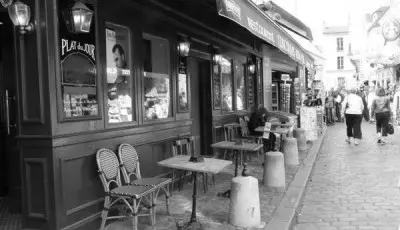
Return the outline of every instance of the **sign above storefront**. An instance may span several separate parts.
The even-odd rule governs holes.
[[[301,48],[298,44],[294,42],[292,38],[283,31],[280,27],[276,25],[268,18],[248,0],[216,0],[218,13],[219,15],[234,21],[248,30],[255,35],[267,42],[278,48],[303,66],[310,65],[314,60],[304,51]]]

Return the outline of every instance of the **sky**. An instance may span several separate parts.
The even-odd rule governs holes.
[[[347,25],[349,18],[355,28],[361,29],[361,20],[365,19],[365,13],[372,13],[381,6],[389,5],[391,0],[277,0],[273,0],[274,2],[282,7],[286,10],[294,15],[306,24],[312,30],[315,44],[317,45],[321,43],[321,35],[324,21],[327,26],[334,26]],[[392,0],[393,1],[400,1],[398,0]]]

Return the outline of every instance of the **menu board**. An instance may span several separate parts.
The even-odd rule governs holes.
[[[214,109],[220,109],[221,107],[221,81],[220,70],[220,66],[218,65],[214,65],[213,68],[212,82],[213,86],[213,105]]]
[[[281,88],[280,93],[280,104],[281,111],[289,113],[290,111],[290,84],[280,84]]]
[[[306,136],[307,140],[316,140],[317,138],[317,130],[318,126],[317,121],[317,108],[315,107],[310,107],[304,106],[302,107],[301,108],[301,128],[305,129],[306,133]]]
[[[60,38],[59,49],[61,64],[61,84],[62,104],[63,108],[61,110],[63,119],[77,118],[81,118],[99,115],[98,105],[97,84],[96,48],[95,43],[95,20],[92,20],[91,28],[89,33],[79,34],[74,34],[68,31],[68,29],[62,16],[62,12],[59,12],[60,25],[59,32]],[[68,5],[68,1],[61,1],[60,6],[60,11],[69,7]],[[90,4],[86,4],[89,9],[94,10],[94,7]]]
[[[248,93],[247,91],[248,105],[250,106],[254,105],[254,84],[253,75],[250,75],[249,73],[248,78]]]

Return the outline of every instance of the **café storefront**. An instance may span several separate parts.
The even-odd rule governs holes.
[[[26,0],[22,3],[31,7],[31,27],[13,27],[4,8],[0,12],[5,25],[1,33],[3,41],[2,65],[14,68],[2,68],[0,89],[10,94],[1,97],[9,106],[1,106],[2,115],[5,111],[8,115],[0,120],[7,127],[2,130],[2,155],[9,166],[5,172],[7,182],[1,181],[0,187],[7,187],[4,195],[12,197],[12,205],[22,207],[23,229],[97,229],[103,204],[104,192],[98,176],[95,158],[96,150],[100,148],[116,149],[122,142],[134,145],[140,156],[142,176],[165,176],[169,174],[169,170],[157,166],[157,162],[171,156],[171,141],[183,136],[191,135],[199,137],[196,152],[206,155],[214,154],[209,145],[224,136],[214,128],[224,123],[237,122],[238,115],[248,114],[254,109],[263,105],[268,106],[271,94],[273,52],[268,52],[275,46],[300,63],[302,58],[301,49],[275,24],[264,17],[254,4],[243,0],[241,17],[254,26],[256,20],[260,23],[258,27],[267,25],[272,27],[270,36],[264,31],[261,36],[248,29],[218,15],[225,3],[235,1],[159,1],[153,0],[133,1],[127,0],[107,1],[85,0],[80,1],[64,0]],[[77,26],[74,15],[78,12],[85,13],[78,18],[82,23]],[[292,63],[295,67],[294,76],[299,76],[298,64]],[[275,36],[284,37],[285,42]]]

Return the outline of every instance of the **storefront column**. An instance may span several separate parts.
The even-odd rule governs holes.
[[[263,45],[262,47],[263,61],[263,67],[262,65],[263,71],[263,83],[264,95],[263,93],[264,99],[264,107],[271,111],[272,109],[272,75],[270,51],[271,50],[267,45]]]

